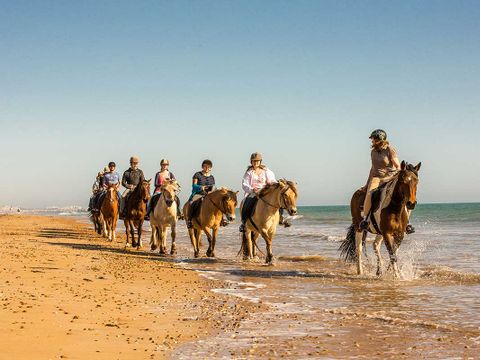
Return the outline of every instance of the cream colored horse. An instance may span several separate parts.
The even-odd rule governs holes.
[[[272,249],[272,242],[276,232],[277,225],[279,221],[279,208],[285,208],[291,216],[297,214],[296,202],[298,195],[298,191],[294,182],[281,179],[276,183],[268,185],[260,191],[254,214],[245,222],[245,231],[243,234],[242,246],[244,259],[253,259],[255,255],[256,241],[261,234],[266,243],[266,263],[271,263],[273,258]]]
[[[215,257],[214,250],[218,231],[224,213],[229,221],[235,220],[235,209],[237,205],[237,192],[224,188],[222,188],[207,194],[203,199],[197,201],[202,201],[198,214],[192,218],[193,228],[188,230],[191,241],[194,251],[194,256],[199,258],[199,252],[200,240],[202,231],[205,233],[209,242],[209,247],[206,253],[207,257]],[[183,212],[186,220],[188,217],[189,201],[183,206]]]
[[[156,250],[159,246],[159,254],[166,254],[167,251],[166,246],[167,230],[169,226],[171,229],[171,237],[172,241],[170,253],[173,256],[176,252],[176,245],[175,241],[176,237],[177,211],[177,204],[175,200],[176,194],[179,189],[179,186],[175,180],[168,180],[170,181],[165,181],[161,188],[160,198],[150,214],[150,223],[152,231],[150,244],[152,250]]]

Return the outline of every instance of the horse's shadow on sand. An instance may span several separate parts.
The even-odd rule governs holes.
[[[84,233],[67,229],[57,228],[44,228],[39,231],[39,232],[37,236],[43,238],[57,238],[80,239],[84,239],[87,234],[86,232]]]

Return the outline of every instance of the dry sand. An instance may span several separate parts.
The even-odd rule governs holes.
[[[167,259],[141,251],[131,250],[123,251],[124,235],[117,236],[117,243],[110,243],[95,234],[87,225],[68,218],[18,215],[2,215],[0,219],[0,359],[131,359],[166,358],[171,350],[183,343],[238,327],[240,320],[260,306],[238,300],[234,300],[212,293],[209,289],[222,285],[199,277],[195,272],[177,268]]]

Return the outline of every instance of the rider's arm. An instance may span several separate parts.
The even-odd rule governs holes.
[[[127,175],[127,171],[126,170],[123,174],[121,184],[122,182],[122,186],[128,189],[129,189],[129,186],[126,180]]]
[[[266,183],[268,184],[272,184],[277,183],[277,181],[274,174],[271,170],[267,168],[265,171],[266,179]]]
[[[246,171],[243,177],[242,182],[242,188],[245,193],[249,194],[253,192],[254,192],[254,190],[251,185],[251,178],[252,174],[251,171]]]
[[[390,158],[392,162],[392,163],[396,170],[400,170],[401,166],[395,149],[391,147],[389,147],[390,154]]]

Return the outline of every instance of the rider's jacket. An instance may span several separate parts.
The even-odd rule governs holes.
[[[242,183],[242,187],[245,193],[245,197],[253,193],[257,192],[262,189],[268,184],[276,183],[275,175],[272,171],[265,167],[258,175],[253,169],[254,168],[249,168],[245,173],[243,177]]]
[[[119,183],[120,181],[120,177],[118,173],[116,172],[109,172],[104,174],[104,182],[103,186],[104,188],[108,188],[109,185],[114,185]]]
[[[127,188],[129,188],[128,185],[132,185],[136,186],[137,185],[141,182],[145,180],[144,175],[142,170],[138,169],[134,170],[130,168],[124,172],[122,179],[122,185]]]

